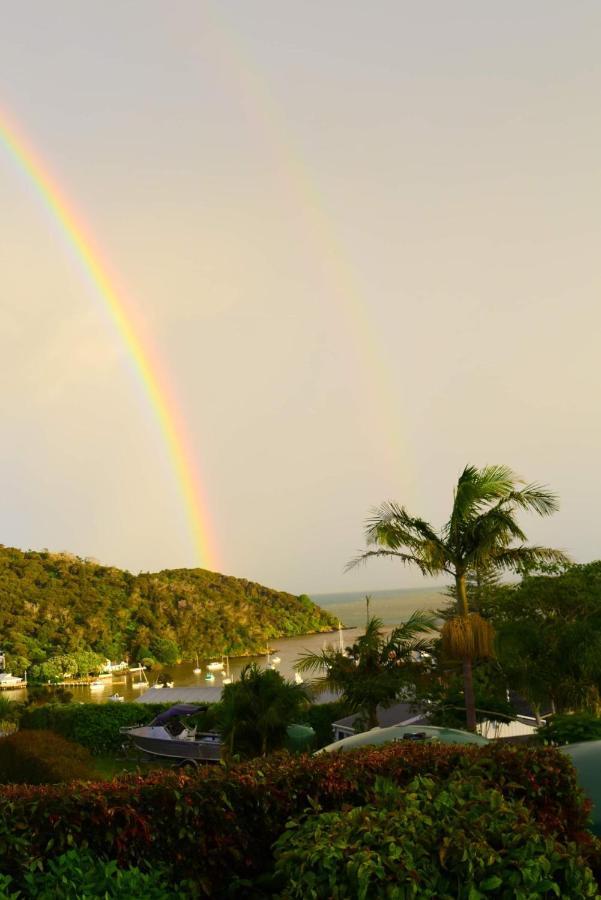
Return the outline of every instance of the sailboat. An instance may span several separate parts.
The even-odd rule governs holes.
[[[198,654],[196,654],[196,666],[193,671],[194,674],[200,674],[202,670],[200,666],[199,665]]]
[[[223,673],[223,677],[222,684],[227,685],[232,683],[232,679],[230,673],[229,661],[229,657],[226,657],[226,667]]]
[[[144,666],[140,665],[134,670],[139,672],[139,680],[137,681],[132,680],[132,689],[141,689],[149,685],[149,683],[145,671]]]
[[[339,644],[339,652],[344,655],[345,651],[343,640],[342,627],[340,620],[338,622]]]
[[[304,681],[302,677],[299,672],[295,672],[294,675],[294,683],[298,685],[303,684]]]

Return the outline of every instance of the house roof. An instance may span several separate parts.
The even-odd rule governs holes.
[[[422,722],[427,720],[427,716],[419,711],[414,704],[404,703],[398,703],[386,708],[378,706],[377,711],[377,718],[379,727],[389,727],[395,725],[400,725],[409,720]],[[332,723],[332,727],[353,728],[355,722],[359,714],[351,714]]]

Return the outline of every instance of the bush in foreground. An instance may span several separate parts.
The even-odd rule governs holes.
[[[15,733],[0,739],[0,782],[6,784],[26,784],[30,785],[53,784],[92,777],[92,761],[90,755],[86,749],[70,742],[50,731],[27,731]]]
[[[96,858],[87,850],[72,850],[50,861],[45,869],[35,868],[24,877],[25,896],[31,900],[104,900],[132,900],[137,897],[146,900],[178,900],[184,896],[169,885],[164,872],[155,868],[151,873],[146,873],[137,868],[120,869],[115,861],[105,862]],[[0,875],[0,900],[12,900],[17,897],[24,897],[22,892],[11,892],[11,878]]]
[[[596,881],[574,843],[565,844],[541,832],[532,814],[521,801],[508,801],[500,791],[485,786],[483,779],[453,775],[446,783],[419,776],[403,789],[382,779],[376,783],[373,803],[343,812],[310,813],[297,821],[292,821],[275,844],[276,879],[286,900],[308,900],[385,897],[422,900],[478,900],[489,896],[518,897],[562,897],[571,900],[597,896]]]
[[[113,782],[41,787],[10,786],[0,789],[0,854],[5,872],[13,876],[19,888],[31,864],[62,854],[73,847],[87,848],[100,859],[117,860],[122,868],[168,866],[174,878],[186,880],[200,896],[225,897],[236,881],[240,886],[237,896],[273,870],[273,844],[280,836],[287,820],[301,816],[307,808],[319,806],[324,813],[372,804],[376,779],[383,776],[403,789],[419,775],[444,786],[451,778],[481,778],[483,787],[497,790],[508,802],[521,801],[543,835],[564,843],[576,842],[584,856],[589,854],[595,842],[586,830],[589,810],[577,786],[575,772],[568,758],[552,748],[497,746],[472,746],[399,743],[347,753],[294,758],[283,754],[225,769],[220,766],[189,775],[160,771],[146,777],[128,776]]]

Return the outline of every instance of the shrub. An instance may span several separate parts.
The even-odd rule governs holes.
[[[0,781],[5,784],[51,784],[89,778],[92,770],[91,758],[87,750],[66,740],[50,731],[27,731],[15,733],[0,739]]]
[[[573,714],[561,714],[552,716],[546,725],[537,731],[538,742],[559,745],[596,740],[601,740],[601,718],[589,713],[577,713]]]
[[[457,897],[475,899],[493,895],[506,897],[557,896],[576,899],[597,896],[595,880],[575,844],[564,844],[541,832],[532,814],[521,801],[509,801],[500,791],[486,786],[481,778],[466,777],[460,774],[443,783],[419,776],[403,789],[383,780],[377,781],[373,803],[343,812],[310,813],[299,820],[291,822],[275,844],[276,872],[286,900],[297,898],[366,898],[390,896],[428,900],[452,900]]]
[[[0,789],[0,854],[6,873],[15,877],[17,886],[23,884],[23,875],[36,860],[59,855],[74,847],[87,847],[100,858],[117,860],[120,867],[168,865],[175,877],[189,879],[202,896],[224,897],[229,889],[224,873],[241,884],[251,884],[273,868],[273,846],[288,820],[302,814],[308,806],[317,804],[325,812],[371,803],[376,777],[382,776],[405,788],[418,774],[444,783],[454,775],[481,779],[484,786],[497,789],[508,801],[521,800],[544,836],[555,836],[559,842],[576,842],[587,855],[594,844],[587,832],[588,808],[576,783],[575,771],[567,757],[554,749],[503,745],[482,747],[402,742],[348,753],[295,757],[282,754],[226,769],[219,765],[188,776],[174,771],[154,772],[145,777],[129,775],[111,782],[39,787],[12,786]]]
[[[175,900],[182,896],[169,885],[162,871],[155,869],[149,874],[137,868],[120,869],[114,860],[106,862],[95,857],[87,850],[72,850],[49,861],[45,871],[33,870],[23,878],[27,895],[32,900],[82,900],[132,900],[137,897],[146,900]]]

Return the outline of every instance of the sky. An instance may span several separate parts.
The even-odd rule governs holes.
[[[299,3],[276,0],[109,0],[99,3],[0,0],[0,107],[9,111],[85,221],[162,358],[183,414],[206,497],[205,523],[217,546],[219,570],[298,593],[422,586],[421,575],[384,560],[345,574],[345,563],[364,547],[363,527],[372,506],[394,499],[438,526],[447,519],[455,479],[465,464],[507,463],[527,480],[547,483],[560,495],[561,509],[551,520],[522,520],[530,539],[565,549],[579,562],[599,557],[601,419],[599,414],[601,74],[601,5],[595,0],[488,3],[331,0]],[[9,155],[0,145],[0,473],[0,542],[13,547],[68,551],[135,571],[197,565],[182,500],[156,419],[121,339],[65,238]]]

